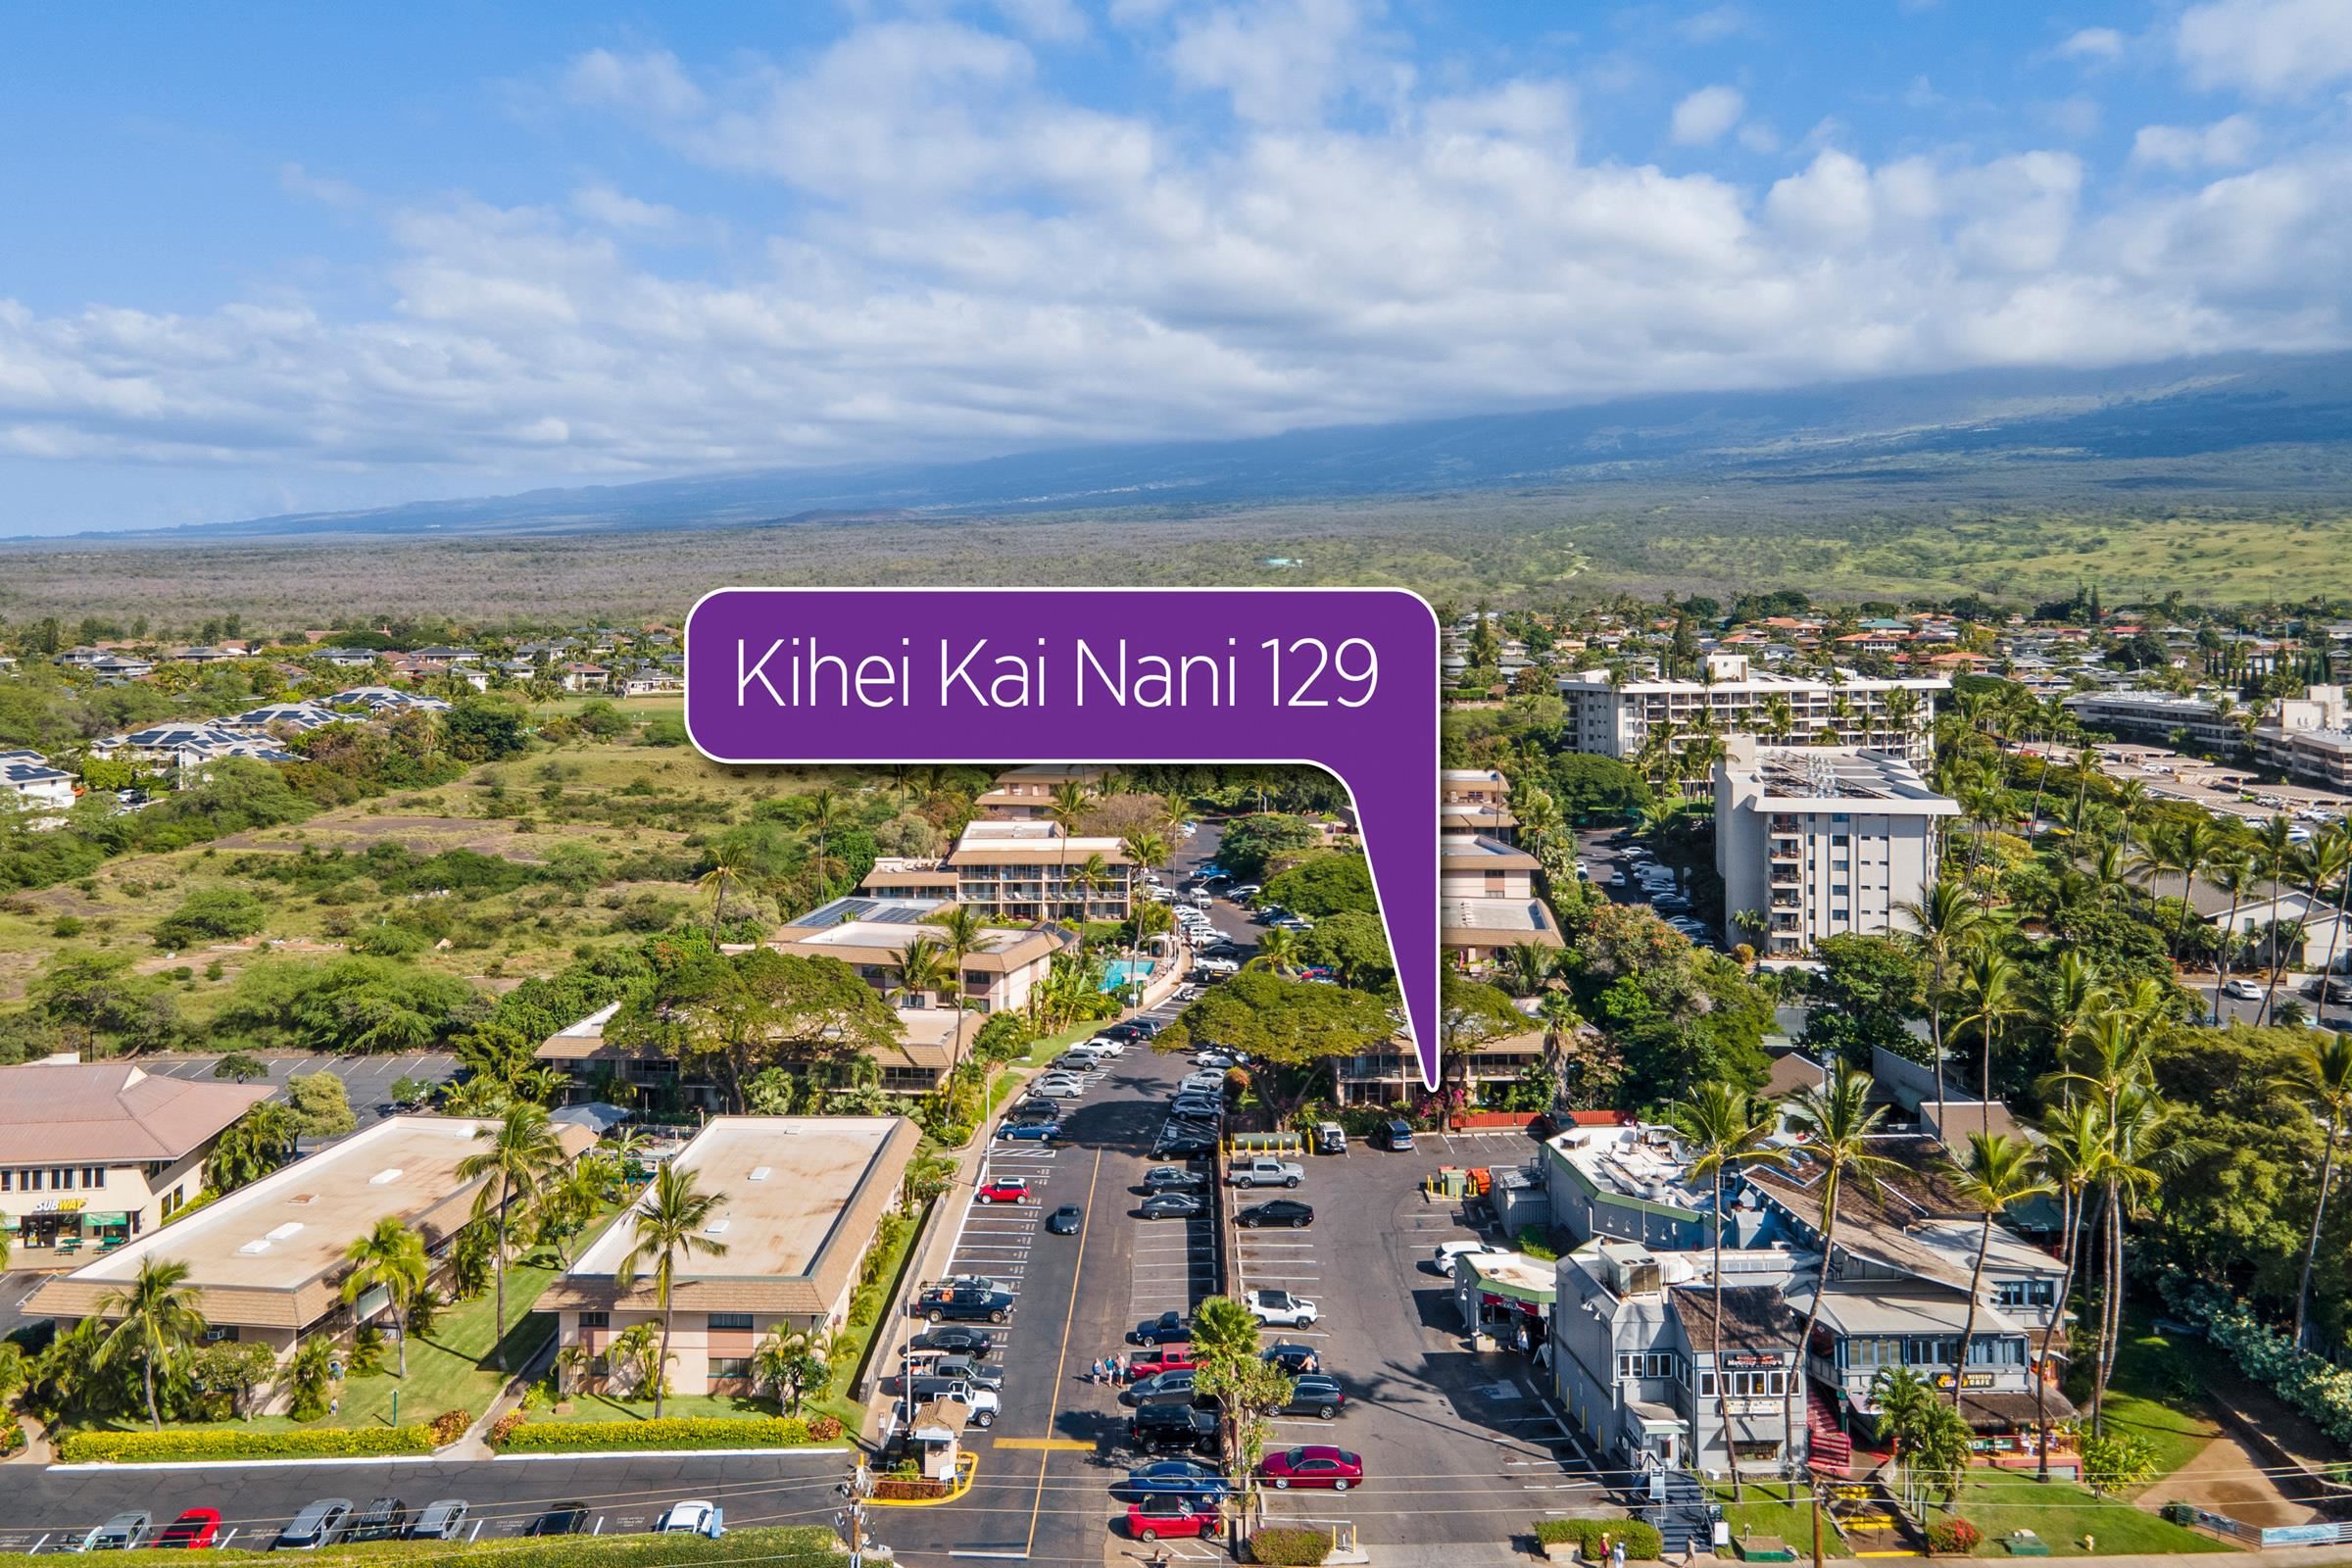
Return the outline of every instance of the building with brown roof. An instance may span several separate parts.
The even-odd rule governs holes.
[[[683,1258],[672,1285],[671,1386],[680,1395],[751,1393],[753,1352],[770,1330],[807,1331],[843,1323],[880,1218],[898,1206],[903,1178],[920,1138],[913,1123],[902,1117],[721,1117],[712,1118],[671,1162],[699,1178],[699,1191],[721,1198],[705,1235],[727,1250]],[[592,1389],[613,1373],[605,1359],[615,1338],[635,1324],[662,1321],[645,1268],[625,1292],[617,1282],[620,1265],[635,1244],[632,1211],[621,1215],[540,1298],[539,1306],[559,1314],[559,1344],[583,1350]]]
[[[1102,765],[1041,764],[1012,767],[998,775],[995,786],[976,798],[974,804],[985,818],[1002,821],[1044,821],[1054,804],[1054,790],[1065,783],[1079,783],[1094,791],[1111,770]]]
[[[946,909],[940,901],[853,897],[836,900],[789,922],[773,934],[768,945],[782,952],[836,958],[851,965],[870,984],[887,995],[898,988],[900,959],[917,936],[937,940],[940,933],[930,918]],[[1064,946],[1064,934],[1053,930],[1008,926],[989,929],[983,946],[966,955],[962,966],[962,998],[967,1010],[983,1014],[1025,1005],[1031,990],[1049,973],[1052,956]],[[948,999],[929,993],[912,1000],[915,1005],[945,1005]]]
[[[202,1167],[222,1130],[272,1092],[270,1087],[177,1079],[121,1061],[86,1062],[68,1056],[0,1068],[0,1228],[12,1233],[13,1268],[71,1269],[98,1250],[112,1250],[154,1229],[202,1189]]]
[[[484,1179],[461,1180],[457,1168],[499,1124],[490,1120],[414,1115],[388,1117],[42,1286],[28,1310],[69,1323],[101,1314],[106,1298],[124,1288],[150,1256],[185,1263],[202,1312],[218,1337],[267,1343],[282,1356],[305,1335],[348,1329],[355,1320],[339,1295],[346,1248],[386,1217],[421,1235],[436,1262],[472,1218],[471,1204]],[[566,1155],[575,1157],[594,1142],[582,1128],[556,1129]]]

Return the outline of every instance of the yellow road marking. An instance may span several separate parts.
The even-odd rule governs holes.
[[[1021,1438],[1000,1437],[993,1440],[993,1446],[1000,1448],[1033,1450],[1093,1452],[1097,1446],[1093,1442],[1049,1438]]]
[[[1076,1240],[1076,1259],[1070,1302],[1066,1310],[1047,1426],[1050,1432],[1057,1416],[1059,1396],[1066,1372],[1066,1358],[1082,1278],[1085,1243],[1091,1219],[1103,1151],[1100,1149],[1090,1174],[1089,1197]],[[1047,1447],[1041,1454],[1035,1495],[1024,1555],[1034,1550],[1035,1537],[1042,1511],[1043,1497],[1052,1449]],[[1054,1440],[1038,1440],[1042,1446]]]

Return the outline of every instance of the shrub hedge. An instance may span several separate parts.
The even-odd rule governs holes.
[[[1926,1534],[1931,1554],[1938,1556],[1965,1556],[1973,1554],[1982,1542],[1981,1531],[1966,1518],[1952,1517],[1932,1523]]]
[[[843,1560],[834,1532],[818,1527],[731,1529],[720,1542],[688,1535],[612,1534],[542,1540],[484,1540],[477,1543],[392,1542],[329,1548],[307,1557],[306,1568],[372,1568],[416,1559],[439,1566],[478,1559],[497,1568],[692,1568],[696,1565],[757,1560],[764,1568],[838,1568]],[[114,1568],[169,1568],[185,1562],[185,1552],[145,1549],[118,1554]],[[0,1552],[0,1568],[36,1568],[50,1559]],[[206,1552],[207,1557],[265,1560],[261,1549],[248,1552],[240,1545]],[[266,1531],[257,1540],[266,1547],[270,1536]]]
[[[492,1444],[509,1451],[582,1451],[615,1449],[677,1449],[801,1446],[814,1441],[810,1423],[801,1417],[673,1417],[588,1422],[522,1422],[503,1436],[493,1431]]]
[[[233,1426],[139,1431],[79,1432],[67,1436],[58,1446],[58,1458],[66,1463],[115,1463],[293,1457],[368,1457],[430,1452],[435,1446],[429,1427],[420,1426],[256,1431],[241,1425]]]
[[[1539,1543],[1547,1545],[1574,1543],[1586,1558],[1595,1560],[1607,1554],[1600,1541],[1605,1535],[1611,1544],[1623,1543],[1628,1560],[1657,1560],[1662,1554],[1662,1539],[1657,1528],[1645,1522],[1632,1519],[1542,1519],[1535,1524],[1534,1534]]]
[[[1320,1568],[1329,1553],[1331,1543],[1327,1533],[1307,1529],[1272,1527],[1258,1530],[1248,1542],[1253,1562],[1285,1568]]]

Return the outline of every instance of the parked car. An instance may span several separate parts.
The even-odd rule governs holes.
[[[148,1544],[156,1549],[203,1549],[213,1546],[219,1539],[221,1515],[219,1509],[208,1507],[184,1509]]]
[[[1333,1420],[1339,1415],[1346,1402],[1346,1396],[1336,1379],[1321,1373],[1294,1377],[1292,1398],[1273,1413],[1288,1416],[1312,1416],[1325,1421]]]
[[[1004,1140],[1049,1143],[1060,1136],[1061,1124],[1057,1117],[1030,1116],[1006,1121],[1000,1125],[998,1137]]]
[[[1004,1370],[1001,1367],[961,1353],[939,1357],[930,1367],[930,1375],[956,1382],[966,1382],[977,1388],[1001,1392],[1004,1381]]]
[[[1075,1204],[1063,1204],[1055,1208],[1047,1218],[1045,1228],[1052,1234],[1075,1236],[1081,1227],[1083,1218],[1082,1210]]]
[[[1244,1298],[1245,1304],[1260,1324],[1284,1327],[1309,1327],[1317,1321],[1319,1311],[1315,1302],[1279,1289],[1259,1289],[1249,1292]]]
[[[660,1518],[654,1527],[654,1534],[697,1535],[715,1540],[724,1535],[723,1511],[709,1500],[691,1499],[672,1504]]]
[[[2221,990],[2226,997],[2238,1000],[2260,1001],[2264,995],[2264,989],[2258,982],[2238,976],[2224,983]]]
[[[409,1530],[410,1538],[417,1540],[454,1540],[463,1532],[468,1516],[468,1504],[462,1499],[447,1498],[430,1501],[416,1515]]]
[[[1121,1404],[1135,1408],[1163,1403],[1189,1404],[1195,1401],[1195,1369],[1188,1366],[1173,1369],[1140,1380],[1121,1391],[1118,1396]]]
[[[406,1533],[409,1511],[405,1503],[393,1496],[378,1496],[358,1512],[351,1525],[347,1540],[356,1543],[400,1539]]]
[[[1200,1503],[1180,1496],[1154,1495],[1137,1500],[1128,1506],[1128,1525],[1131,1536],[1145,1543],[1155,1542],[1162,1538],[1215,1537],[1221,1529],[1219,1512],[1213,1504]]]
[[[1319,1352],[1309,1346],[1295,1342],[1277,1342],[1263,1349],[1262,1358],[1293,1377],[1319,1370],[1321,1364]]]
[[[1254,1229],[1266,1226],[1287,1226],[1293,1228],[1303,1228],[1312,1224],[1314,1217],[1313,1206],[1296,1200],[1278,1199],[1242,1208],[1235,1215],[1236,1222],[1245,1229]]]
[[[1211,1466],[1189,1460],[1160,1460],[1130,1469],[1125,1482],[1131,1493],[1144,1496],[1158,1495],[1188,1497],[1213,1504],[1224,1501],[1230,1494],[1230,1482]]]
[[[1433,1250],[1432,1262],[1437,1272],[1450,1276],[1455,1258],[1466,1254],[1490,1252],[1497,1250],[1483,1240],[1454,1240],[1438,1243]]]
[[[1055,1099],[1066,1099],[1077,1098],[1083,1095],[1084,1087],[1077,1078],[1065,1072],[1050,1072],[1037,1080],[1031,1087],[1031,1093]]]
[[[1170,1115],[1209,1122],[1221,1121],[1226,1109],[1221,1098],[1200,1094],[1185,1094],[1173,1101],[1170,1107]]]
[[[1151,1353],[1134,1356],[1129,1364],[1129,1373],[1132,1379],[1141,1381],[1168,1371],[1193,1368],[1194,1364],[1191,1345],[1183,1343],[1158,1346]]]
[[[984,1330],[964,1325],[947,1325],[926,1330],[909,1341],[909,1348],[918,1351],[927,1350],[984,1358],[994,1349],[994,1339]]]
[[[589,1526],[592,1514],[586,1504],[578,1501],[557,1503],[534,1518],[524,1531],[527,1536],[563,1537],[583,1533]]]
[[[1192,1321],[1189,1315],[1169,1309],[1154,1318],[1142,1321],[1128,1337],[1129,1342],[1140,1345],[1158,1346],[1177,1342],[1190,1343],[1192,1336]]]
[[[1199,1052],[1195,1057],[1196,1063],[1202,1068],[1227,1069],[1241,1064],[1241,1059],[1237,1054],[1220,1050],[1210,1049]]]
[[[952,1285],[921,1292],[912,1305],[912,1311],[933,1324],[951,1320],[965,1322],[982,1321],[1000,1325],[1008,1321],[1013,1303],[1012,1293],[967,1285]]]
[[[1409,1124],[1401,1120],[1390,1120],[1381,1127],[1382,1141],[1392,1152],[1409,1152],[1414,1148],[1413,1131]]]
[[[1001,1409],[1001,1397],[995,1390],[978,1387],[965,1380],[919,1375],[909,1381],[906,1391],[906,1402],[915,1405],[935,1399],[961,1404],[967,1408],[969,1424],[982,1429],[992,1427]]]
[[[1329,1446],[1314,1445],[1294,1447],[1266,1455],[1259,1465],[1259,1477],[1276,1490],[1320,1487],[1343,1492],[1362,1481],[1364,1473],[1360,1455]]]
[[[1019,1204],[1026,1202],[1031,1195],[1027,1177],[1005,1177],[998,1176],[979,1186],[975,1196],[976,1201],[984,1205],[1001,1203]]]
[[[1215,1137],[1179,1126],[1170,1125],[1153,1145],[1152,1158],[1193,1158],[1212,1153],[1217,1147]]]
[[[1203,1213],[1203,1201],[1194,1194],[1173,1191],[1156,1194],[1144,1200],[1138,1210],[1144,1219],[1188,1218]]]
[[[1142,1185],[1145,1191],[1152,1194],[1176,1191],[1199,1191],[1208,1186],[1205,1173],[1180,1166],[1160,1165],[1149,1169],[1145,1174]]]
[[[1313,1146],[1316,1153],[1329,1155],[1346,1153],[1348,1149],[1348,1137],[1344,1129],[1336,1122],[1320,1122],[1313,1128]]]
[[[1258,1186],[1274,1185],[1294,1189],[1300,1185],[1304,1172],[1299,1164],[1261,1154],[1234,1164],[1229,1171],[1228,1180],[1233,1186],[1246,1189]]]
[[[1220,1420],[1215,1413],[1187,1404],[1152,1404],[1135,1410],[1129,1426],[1130,1443],[1141,1451],[1211,1453],[1221,1442]]]
[[[301,1509],[281,1530],[275,1541],[275,1549],[294,1550],[315,1550],[333,1543],[352,1514],[355,1505],[349,1498],[326,1498],[313,1501]]]
[[[75,1549],[85,1552],[134,1549],[145,1542],[152,1526],[152,1515],[144,1510],[125,1510],[112,1516],[85,1534]]]

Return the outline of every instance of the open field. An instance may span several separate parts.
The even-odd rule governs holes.
[[[1548,601],[1579,595],[1798,587],[1822,599],[2056,591],[2095,578],[2111,603],[2176,588],[2195,599],[2251,602],[2352,589],[2352,513],[2322,489],[2211,486],[2190,471],[2131,489],[2126,504],[2091,471],[2066,490],[2025,495],[1977,475],[1909,471],[1826,480],[1732,478],[1704,488],[1597,482],[1554,490],[1164,512],[1144,508],[1035,516],[873,519],[517,539],[13,546],[0,553],[0,615],[112,615],[192,623],[232,611],[270,624],[317,624],[319,613],[415,614],[420,606],[462,621],[680,617],[715,583],[935,584],[1404,585],[1437,600]]]

